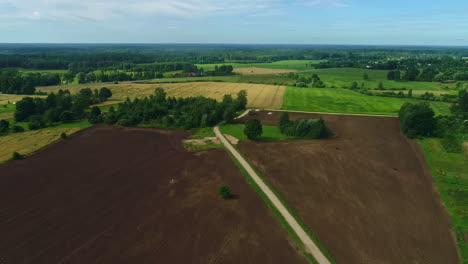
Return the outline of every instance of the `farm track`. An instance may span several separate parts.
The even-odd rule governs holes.
[[[260,188],[261,190],[267,197],[273,205],[284,218],[288,224],[294,231],[304,245],[306,251],[311,254],[318,263],[319,264],[332,264],[312,240],[306,232],[286,208],[279,199],[274,193],[263,181],[260,177],[255,171],[243,157],[229,142],[223,134],[219,131],[219,125],[214,127],[214,131],[216,135],[221,141],[226,148],[241,165]],[[239,119],[245,116],[250,112],[248,110],[238,117]]]

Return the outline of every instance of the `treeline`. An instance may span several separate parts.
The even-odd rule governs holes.
[[[331,136],[332,134],[329,128],[325,124],[324,119],[297,120],[291,121],[287,112],[283,112],[280,117],[279,128],[281,133],[285,135],[290,136],[306,138],[312,139],[327,138]]]
[[[237,111],[244,110],[247,104],[247,94],[245,90],[240,91],[235,99],[230,95],[225,95],[222,101],[218,102],[214,99],[203,97],[202,96],[196,97],[182,98],[168,97],[162,88],[156,88],[154,95],[140,99],[136,99],[132,101],[128,99],[124,102],[119,104],[117,111],[112,106],[107,114],[102,116],[103,122],[110,124],[115,124],[125,126],[131,126],[139,124],[151,124],[159,127],[176,128],[182,128],[187,129],[212,126],[223,120],[229,122],[235,118]]]
[[[403,133],[410,138],[414,138],[424,136],[433,136],[441,138],[441,143],[448,152],[462,152],[461,139],[461,135],[468,133],[468,104],[468,92],[465,90],[461,90],[458,95],[457,100],[452,104],[451,108],[452,116],[441,116],[435,117],[434,111],[431,108],[427,102],[417,104],[409,103],[405,103],[401,108],[399,112],[400,125]]]
[[[81,119],[85,117],[85,110],[91,105],[106,101],[112,94],[108,88],[103,87],[99,90],[92,90],[89,88],[81,89],[77,95],[71,95],[68,90],[59,90],[57,94],[51,92],[45,99],[26,97],[16,103],[16,110],[14,114],[14,118],[16,122],[29,122],[29,128],[33,130],[49,126],[59,122],[66,123]]]
[[[17,71],[0,71],[0,93],[15,94],[33,94],[35,91],[35,86],[39,86],[56,85],[61,83],[61,78],[59,74],[47,73],[33,73],[23,74]]]

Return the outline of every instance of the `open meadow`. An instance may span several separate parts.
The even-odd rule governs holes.
[[[1,260],[6,263],[170,263],[178,264],[237,263],[307,264],[307,260],[262,200],[248,184],[242,174],[223,149],[216,149],[193,152],[186,151],[180,142],[189,136],[188,132],[138,128],[128,128],[100,125],[80,132],[23,160],[11,162],[0,166],[0,185],[2,216],[0,220],[0,244]],[[219,197],[218,188],[226,184],[231,188],[234,198],[226,200]]]
[[[242,90],[246,90],[248,95],[248,106],[255,108],[267,108],[278,109],[282,106],[285,86],[241,83],[209,82],[194,82],[190,83],[169,83],[147,84],[128,83],[104,85],[100,84],[84,85],[58,86],[38,89],[42,92],[56,92],[60,89],[67,89],[73,93],[77,93],[81,89],[85,88],[98,89],[105,86],[111,90],[113,94],[112,99],[117,100],[124,100],[128,97],[132,99],[139,98],[153,94],[156,88],[163,88],[166,92],[168,96],[183,97],[206,96],[217,100],[221,100],[225,94],[235,95]]]
[[[304,76],[309,76],[316,73],[320,78],[328,87],[345,88],[349,88],[354,81],[358,82],[359,87],[364,83],[364,88],[371,89],[378,89],[380,81],[382,82],[384,89],[401,89],[403,88],[415,90],[432,90],[437,91],[445,88],[454,89],[456,84],[444,84],[437,82],[402,81],[387,80],[387,70],[375,70],[351,68],[331,68],[329,69],[319,69],[306,72],[300,74]],[[369,78],[368,80],[364,80],[363,77],[366,72]]]
[[[409,99],[388,97],[370,96],[346,89],[332,88],[309,88],[287,87],[284,97],[282,109],[287,110],[291,110],[317,112],[346,113],[361,114],[396,115],[405,102],[424,102],[421,100]],[[448,115],[450,112],[449,108],[451,104],[443,102],[430,102],[430,105],[437,115]]]
[[[422,263],[429,264],[460,263],[455,240],[449,217],[436,190],[431,174],[419,144],[406,138],[400,131],[398,118],[289,113],[291,119],[310,119],[322,117],[334,134],[334,138],[319,140],[296,140],[265,142],[259,141],[241,141],[238,147],[251,162],[313,233],[338,263],[354,264],[371,263]],[[257,118],[265,125],[271,126],[279,124],[280,111],[269,114],[265,111],[260,111],[241,119]]]

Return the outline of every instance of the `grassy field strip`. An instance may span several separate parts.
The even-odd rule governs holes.
[[[283,105],[281,109],[288,110],[315,112],[358,114],[383,115],[396,115],[402,106],[405,102],[419,103],[424,101],[415,99],[372,96],[366,95],[346,89],[334,88],[301,88],[287,86],[283,101]],[[430,101],[430,105],[434,110],[436,115],[450,115],[450,103]]]
[[[226,148],[235,158],[242,166],[246,170],[249,175],[261,189],[287,222],[297,235],[305,246],[305,250],[313,256],[317,263],[322,264],[331,264],[327,257],[323,254],[319,247],[314,243],[307,233],[303,228],[290,213],[275,194],[273,192],[263,181],[257,174],[254,170],[242,156],[232,146],[222,134],[219,129],[219,125],[214,128],[214,132],[221,141]]]
[[[381,115],[363,114],[357,114],[341,113],[337,113],[319,112],[302,111],[286,110],[267,109],[263,109],[266,111],[286,112],[295,113],[306,113],[313,114],[332,115],[336,115],[355,116],[360,116],[379,117],[383,117],[392,118],[399,117],[396,115]]]
[[[12,134],[0,137],[0,163],[8,161],[12,156],[12,152],[17,152],[23,155],[29,155],[42,148],[60,139],[61,132],[68,135],[72,134],[80,130],[79,126],[72,128],[46,129],[42,130],[30,131],[19,133]]]

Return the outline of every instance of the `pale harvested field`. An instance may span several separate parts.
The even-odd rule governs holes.
[[[23,155],[27,155],[32,153],[60,139],[60,134],[63,132],[69,135],[74,133],[80,130],[80,128],[63,128],[61,129],[42,130],[36,131],[31,131],[19,133],[12,134],[0,137],[0,163],[9,160],[12,156],[12,152],[17,152]]]
[[[0,105],[16,102],[21,100],[22,98],[27,97],[43,97],[45,96],[29,95],[23,95],[5,94],[0,94]]]
[[[253,67],[249,67],[247,68],[236,68],[232,71],[234,72],[243,75],[253,75],[272,74],[278,74],[283,73],[296,72],[296,70],[282,69],[277,69],[261,68]]]
[[[468,155],[468,142],[464,142],[463,145],[464,151],[465,149],[465,154]]]
[[[0,114],[0,120],[3,119],[10,119],[14,117],[14,113],[8,113],[6,114]]]
[[[147,96],[154,93],[155,88],[162,88],[167,92],[168,96],[179,97],[185,97],[204,96],[220,100],[226,94],[236,95],[241,90],[246,90],[248,94],[248,106],[255,108],[279,109],[282,105],[285,90],[286,86],[281,86],[258,84],[236,83],[214,82],[195,82],[191,83],[171,83],[149,84],[140,84],[132,83],[114,84],[102,85],[104,84],[59,86],[55,86],[37,89],[43,92],[55,92],[61,89],[66,89],[73,93],[75,93],[84,88],[98,89],[105,86],[113,92],[112,100],[124,100],[128,97],[131,99]]]

